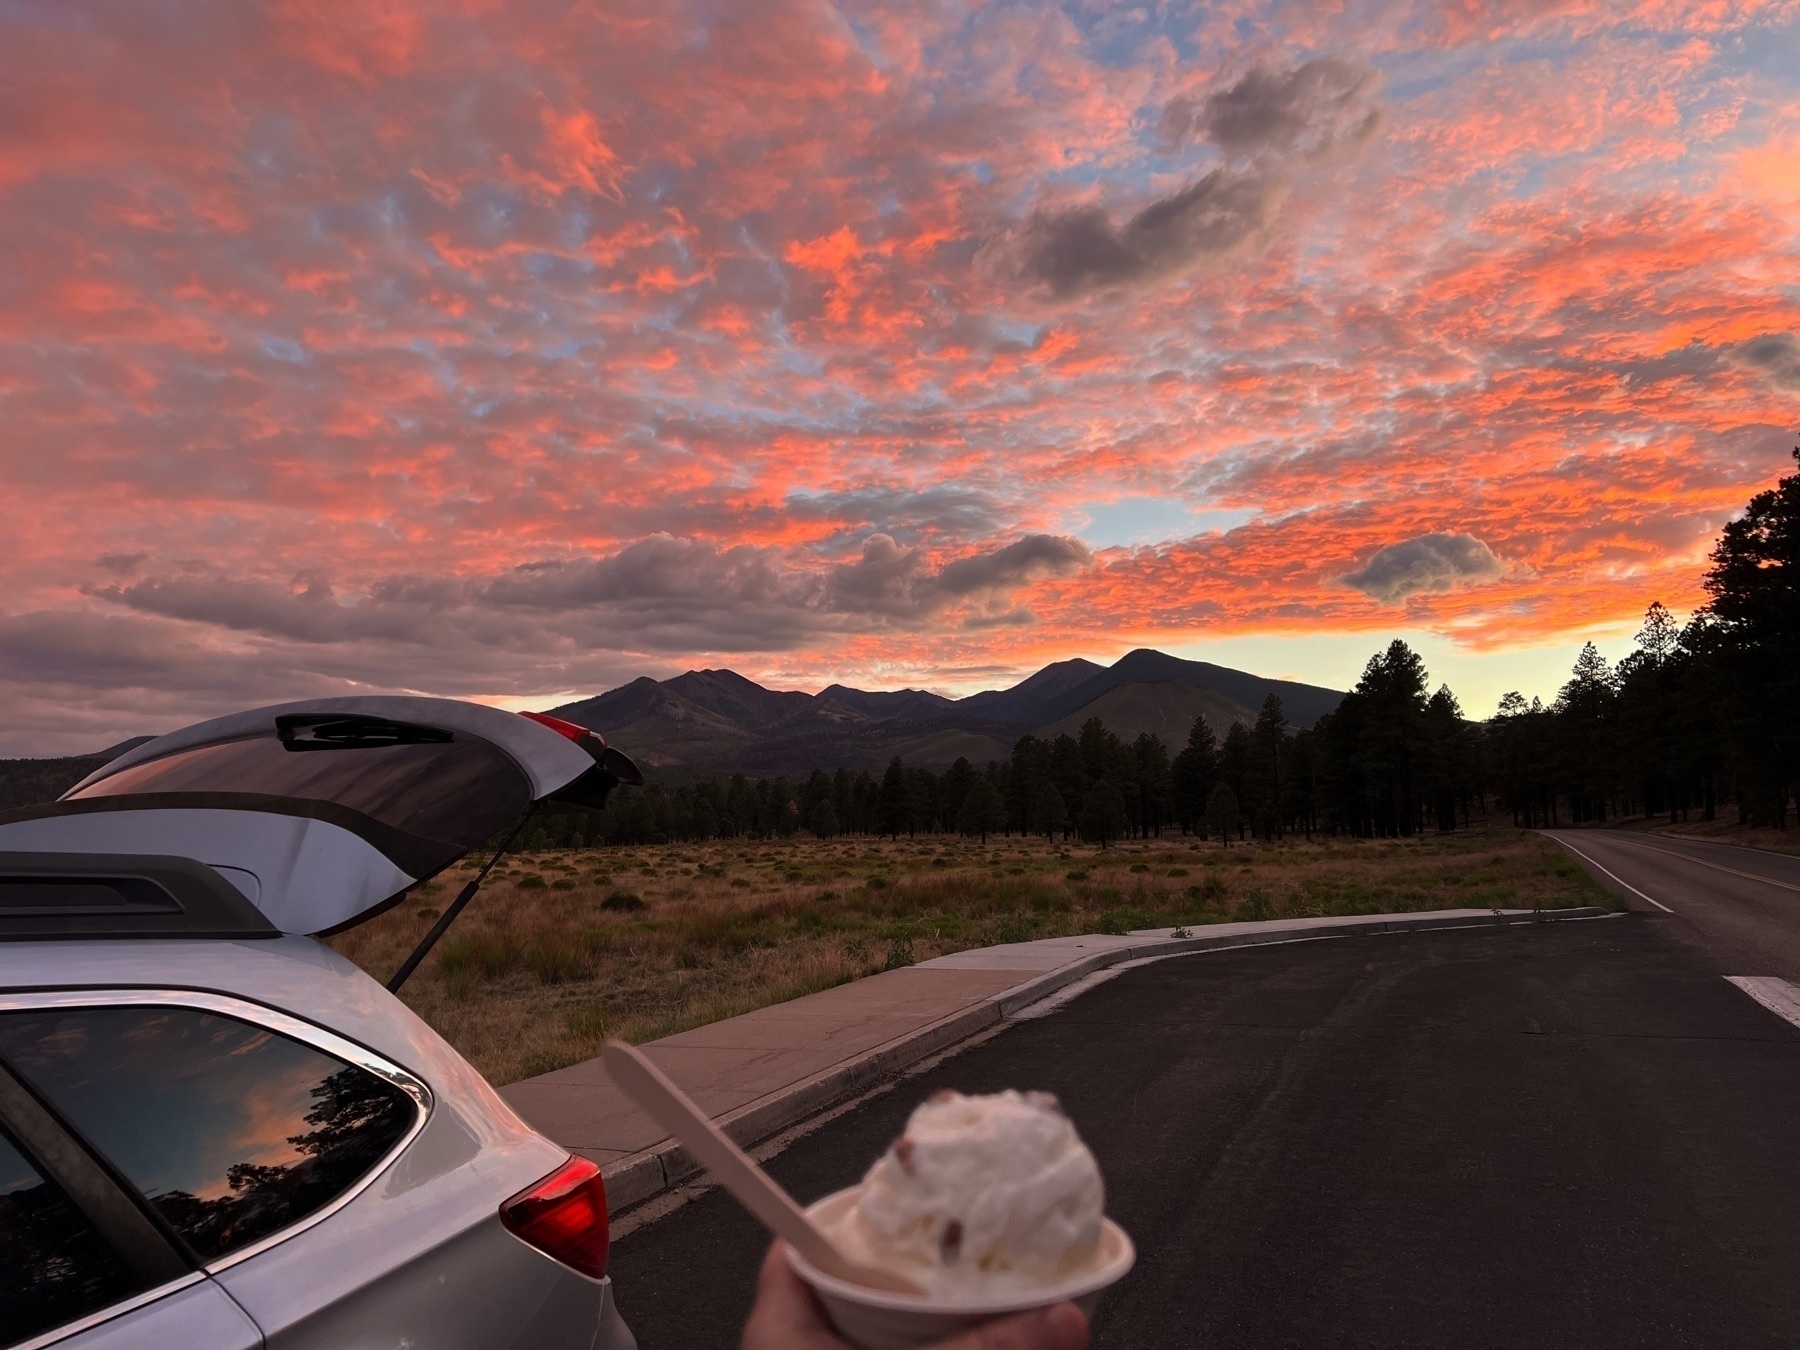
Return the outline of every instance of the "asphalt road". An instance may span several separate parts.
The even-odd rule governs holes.
[[[1109,1185],[1108,1210],[1139,1242],[1140,1265],[1101,1305],[1094,1343],[1109,1347],[1793,1347],[1800,1331],[1800,1245],[1793,1240],[1800,1181],[1800,1033],[1719,977],[1657,912],[1582,922],[1338,939],[1172,959],[1126,972],[1041,1020],[1024,1022],[831,1122],[775,1159],[770,1169],[803,1200],[851,1183],[899,1131],[912,1104],[942,1085],[983,1092],[1010,1086],[1055,1090],[1095,1150]],[[645,1350],[734,1346],[765,1238],[724,1194],[714,1191],[618,1242],[611,1262],[619,1303]]]
[[[1800,983],[1800,857],[1723,844],[1622,831],[1584,829],[1544,831],[1576,856],[1605,888],[1635,909],[1660,915],[1662,931],[1691,948],[1710,969],[1723,975],[1772,976]]]

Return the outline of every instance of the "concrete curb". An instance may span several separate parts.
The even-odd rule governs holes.
[[[1485,914],[1434,912],[1409,915],[1378,915],[1299,921],[1277,928],[1263,924],[1224,924],[1186,938],[1127,933],[1142,940],[1087,954],[1027,978],[988,998],[750,1102],[717,1119],[718,1125],[738,1144],[747,1149],[981,1032],[1012,1019],[1019,1011],[1098,971],[1131,961],[1253,946],[1379,933],[1474,927],[1505,927],[1544,921],[1601,918],[1614,913],[1602,906],[1557,910],[1506,910]],[[687,1180],[702,1170],[678,1143],[668,1141],[605,1165],[602,1172],[610,1209],[615,1215]]]

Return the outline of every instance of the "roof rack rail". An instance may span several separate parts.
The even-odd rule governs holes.
[[[281,935],[267,917],[238,889],[212,868],[189,858],[155,855],[27,852],[0,852],[0,940],[25,939],[215,938],[263,938]]]

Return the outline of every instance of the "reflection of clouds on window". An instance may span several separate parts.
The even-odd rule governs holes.
[[[405,1135],[418,1109],[403,1091],[373,1074],[267,1029],[199,1011],[113,1007],[0,1014],[0,1051],[142,1191],[198,1252],[210,1259],[260,1239],[328,1204],[378,1162]]]

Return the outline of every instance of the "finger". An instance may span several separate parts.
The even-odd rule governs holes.
[[[787,1259],[784,1244],[778,1241],[771,1245],[759,1272],[757,1298],[742,1335],[741,1350],[848,1350],[847,1346],[833,1333],[813,1293],[794,1272]]]
[[[1064,1302],[1049,1307],[991,1322],[939,1344],[932,1350],[1085,1350],[1089,1342],[1089,1329],[1086,1317],[1074,1303]]]

